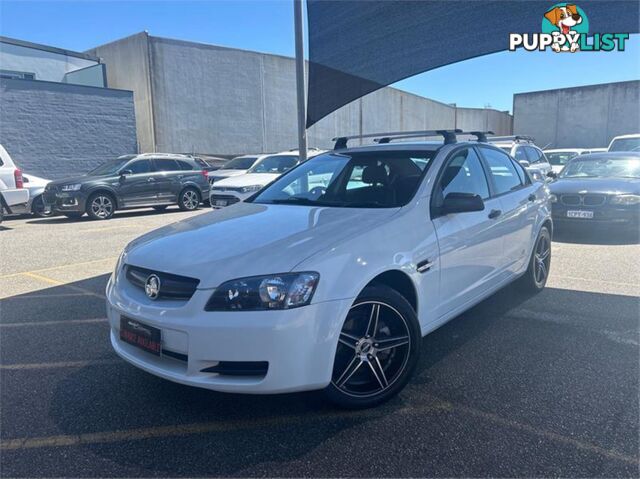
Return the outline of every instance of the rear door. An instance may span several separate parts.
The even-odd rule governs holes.
[[[183,172],[175,159],[155,158],[154,161],[156,172],[154,176],[155,180],[155,189],[159,203],[173,203],[177,202],[177,197],[181,188],[181,180]]]
[[[529,248],[536,211],[534,207],[537,199],[535,192],[539,187],[533,184],[520,164],[513,161],[510,157],[500,150],[486,146],[480,145],[478,147],[485,162],[489,176],[493,196],[500,201],[500,208],[502,220],[502,232],[504,239],[503,251],[506,270],[512,273],[517,272],[526,258]]]
[[[148,159],[135,160],[126,165],[123,170],[129,170],[129,173],[120,177],[118,186],[116,189],[120,197],[119,199],[125,207],[132,207],[138,205],[144,205],[154,203],[156,197],[151,178],[153,174],[152,162]]]
[[[431,201],[431,217],[437,235],[440,253],[440,307],[438,317],[458,310],[483,292],[497,283],[497,278],[502,267],[502,249],[503,241],[500,226],[503,218],[494,218],[492,213],[502,208],[500,199],[491,197],[489,184],[481,160],[474,147],[463,147],[452,152],[444,164],[433,190]],[[483,211],[469,212],[441,215],[438,210],[448,193],[470,193],[480,195],[486,204]]]

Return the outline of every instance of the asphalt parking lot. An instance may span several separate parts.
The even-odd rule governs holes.
[[[534,297],[524,297],[510,286],[426,337],[416,376],[399,397],[376,409],[354,412],[334,409],[316,392],[274,396],[241,396],[216,393],[174,384],[144,373],[120,360],[110,349],[103,294],[107,279],[123,246],[136,236],[167,223],[208,212],[183,213],[176,210],[162,214],[146,211],[121,213],[109,222],[73,221],[63,218],[8,220],[0,226],[0,284],[1,476],[93,477],[126,476],[394,476],[491,476],[638,477],[639,471],[639,381],[640,245],[632,238],[621,238],[609,231],[595,236],[582,231],[560,234],[554,242],[551,276],[545,291]]]

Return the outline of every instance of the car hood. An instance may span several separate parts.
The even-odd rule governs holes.
[[[78,183],[83,184],[88,183],[92,181],[98,180],[99,181],[110,178],[118,179],[117,175],[112,175],[90,176],[85,174],[80,176],[71,177],[57,180],[53,180],[47,183],[53,187],[58,187],[62,185],[71,184],[76,184]]]
[[[634,178],[608,178],[604,177],[592,178],[560,178],[550,184],[550,191],[555,194],[570,193],[581,194],[584,192],[591,194],[640,194],[640,179]]]
[[[218,170],[212,171],[208,174],[212,178],[224,178],[237,176],[241,175],[246,174],[247,170],[246,169],[242,170],[234,169],[222,169]]]
[[[241,187],[257,185],[266,185],[281,175],[278,173],[249,173],[245,174],[223,179],[214,183],[213,188],[224,187],[228,188],[231,187]]]
[[[299,263],[313,255],[341,242],[384,223],[400,209],[389,209],[327,208],[287,205],[269,205],[250,203],[240,203],[223,209],[207,213],[163,227],[138,238],[127,246],[125,263],[148,269],[201,279],[198,288],[213,288],[228,280],[243,277],[291,271]]]

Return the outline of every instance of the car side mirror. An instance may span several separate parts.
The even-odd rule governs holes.
[[[546,175],[548,178],[555,179],[559,176],[558,175],[557,173],[553,171],[549,171]]]
[[[443,215],[466,212],[480,211],[484,210],[484,203],[481,197],[478,195],[470,193],[461,193],[453,192],[446,195],[440,210]]]
[[[527,168],[531,165],[529,161],[525,160],[519,160],[519,164],[525,168]]]
[[[121,170],[120,173],[119,172],[121,178],[125,177],[125,176],[133,174],[133,172],[131,170],[127,169],[123,170]]]

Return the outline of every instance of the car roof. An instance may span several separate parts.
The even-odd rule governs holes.
[[[191,155],[180,154],[170,153],[144,153],[132,156],[137,159],[151,158],[156,159],[165,160],[172,159],[189,160],[193,160],[196,158]]]
[[[482,145],[496,148],[495,144],[488,142],[466,141],[468,140],[458,141],[445,145],[443,141],[438,141],[428,140],[426,141],[398,141],[381,144],[371,144],[336,150],[329,150],[325,153],[350,153],[363,152],[361,153],[384,151],[420,151],[431,152],[439,150],[442,146],[473,146]]]
[[[571,161],[582,161],[610,159],[640,159],[640,152],[600,152],[584,154],[572,159]]]
[[[622,135],[614,137],[612,141],[618,139],[637,138],[639,138],[640,137],[640,133],[633,133],[635,134],[630,134]]]
[[[547,153],[569,152],[577,152],[579,153],[585,151],[592,150],[588,148],[559,148],[557,149],[545,149],[544,152]]]

